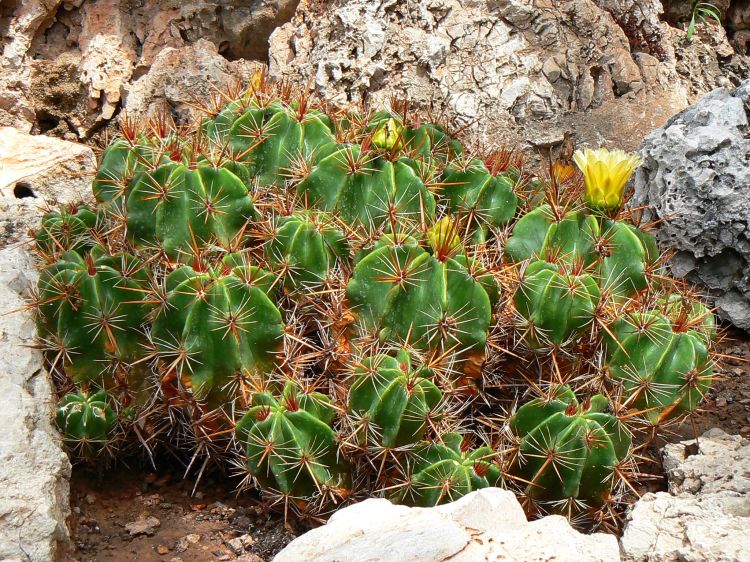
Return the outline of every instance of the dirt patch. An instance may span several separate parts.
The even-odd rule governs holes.
[[[251,493],[237,494],[235,481],[210,476],[201,481],[195,495],[190,496],[195,482],[182,479],[176,467],[166,467],[158,472],[122,467],[99,474],[90,468],[81,467],[74,470],[71,482],[71,505],[73,512],[70,523],[75,550],[69,555],[70,562],[109,561],[115,562],[146,561],[183,562],[228,561],[259,562],[270,559],[304,529],[285,525],[283,517],[262,507],[258,497]]]

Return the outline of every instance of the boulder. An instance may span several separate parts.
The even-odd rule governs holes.
[[[42,214],[40,209],[85,201],[91,198],[91,182],[96,170],[96,158],[90,147],[48,136],[27,134],[10,127],[0,127],[0,247],[16,242],[28,240],[28,230],[38,228]]]
[[[635,504],[629,513],[621,543],[624,559],[639,562],[740,562],[750,559],[750,535],[746,532],[750,527],[750,442],[738,436],[731,436],[718,429],[708,431],[697,440],[667,445],[664,450],[664,464],[670,492],[647,493]]]
[[[390,560],[407,560],[411,562],[470,562],[481,560],[545,561],[554,559],[559,562],[616,561],[620,559],[616,537],[603,534],[584,535],[573,529],[562,516],[550,516],[529,523],[513,492],[492,488],[475,491],[454,502],[433,508],[412,508],[393,504],[384,499],[370,499],[337,511],[325,526],[312,530],[293,541],[274,558],[274,562],[296,562],[302,560],[309,562],[372,562]]]
[[[714,298],[720,316],[741,328],[750,330],[750,194],[750,141],[748,123],[750,108],[750,79],[733,91],[720,87],[671,119],[661,128],[648,135],[640,149],[644,162],[634,175],[633,206],[646,206],[648,218],[660,221],[657,236],[662,246],[676,251],[670,265],[675,276],[703,285]]]
[[[66,519],[69,514],[69,493],[70,463],[62,447],[60,436],[52,421],[55,399],[51,380],[44,368],[41,353],[33,347],[35,340],[35,326],[31,313],[23,310],[24,298],[30,286],[36,282],[36,270],[30,257],[21,247],[0,249],[0,383],[0,518],[0,560],[15,559],[33,562],[49,562],[60,558],[69,541]]]

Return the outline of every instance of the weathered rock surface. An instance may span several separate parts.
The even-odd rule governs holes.
[[[336,512],[325,526],[311,531],[296,539],[276,556],[274,562],[330,562],[339,561],[356,562],[394,560],[408,560],[412,562],[473,562],[479,560],[547,561],[553,559],[560,562],[615,561],[620,559],[617,541],[613,536],[604,534],[584,535],[572,529],[566,520],[559,516],[551,516],[529,523],[513,493],[495,488],[488,488],[470,494],[455,502],[431,509],[397,506],[384,499],[369,499]]]
[[[669,484],[669,492],[649,493],[639,500],[631,510],[621,543],[624,559],[642,562],[683,562],[742,561],[750,559],[750,536],[747,531],[750,527],[750,442],[738,436],[731,436],[715,428],[697,440],[668,445],[664,448],[664,464]]]
[[[184,57],[183,73],[188,62],[196,60],[195,48],[203,39],[213,42],[213,49],[202,48],[202,57],[222,58],[223,63],[213,62],[211,69],[217,72],[207,77],[221,87],[227,83],[224,74],[240,59],[263,60],[267,58],[267,39],[274,29],[291,18],[300,0],[243,0],[228,2],[222,0],[176,3],[169,0],[23,0],[9,0],[0,13],[0,125],[10,125],[25,131],[46,132],[75,139],[87,138],[128,104],[121,98],[125,89],[141,79],[158,62],[157,73],[162,73],[163,86],[158,96],[176,97],[162,90],[175,87],[176,81],[163,80],[164,64],[163,50],[169,49],[184,50],[185,55],[168,55],[173,62]],[[185,90],[180,96],[188,96],[191,90]]]
[[[28,229],[37,227],[41,217],[40,209],[48,205],[55,207],[69,203],[85,201],[91,197],[91,184],[96,168],[96,159],[90,147],[48,136],[27,134],[10,127],[0,127],[0,246],[28,239]]]
[[[28,254],[21,248],[5,248],[0,251],[0,358],[0,492],[0,559],[46,562],[54,560],[63,552],[69,539],[65,521],[69,513],[69,489],[70,465],[52,421],[54,404],[52,383],[43,367],[41,354],[30,346],[34,345],[35,327],[30,312],[17,312],[24,304],[23,295],[35,281],[35,268]]]
[[[171,114],[179,121],[186,122],[201,116],[195,105],[217,96],[216,88],[225,88],[235,81],[248,79],[256,65],[243,59],[231,62],[219,53],[216,45],[205,39],[200,39],[193,44],[180,48],[168,47],[159,51],[152,61],[149,72],[123,87],[123,102],[129,114],[140,117],[162,113]]]
[[[271,76],[303,84],[312,83],[319,96],[338,103],[357,102],[365,98],[384,104],[392,94],[405,95],[422,109],[454,118],[459,126],[475,123],[470,135],[488,143],[500,142],[523,148],[544,148],[562,141],[563,132],[572,131],[579,144],[606,145],[634,148],[645,135],[689,103],[694,89],[705,93],[704,85],[693,87],[690,72],[680,76],[675,70],[682,52],[674,46],[685,34],[659,21],[661,6],[657,0],[581,0],[557,2],[533,2],[526,0],[417,0],[410,2],[354,0],[334,0],[323,7],[318,3],[302,3],[293,19],[271,35],[269,56]],[[704,67],[712,59],[704,56]]]
[[[633,205],[648,205],[652,218],[661,220],[657,235],[663,246],[677,251],[671,263],[673,274],[704,285],[715,298],[719,314],[739,327],[750,331],[750,147],[748,117],[750,113],[750,79],[735,90],[717,89],[649,135],[640,148],[644,163],[635,173]]]

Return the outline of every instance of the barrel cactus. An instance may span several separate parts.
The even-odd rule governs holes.
[[[532,500],[555,502],[573,501],[595,506],[604,504],[609,500],[618,482],[618,470],[630,455],[631,437],[624,425],[613,414],[606,412],[609,402],[603,395],[596,395],[580,404],[570,387],[561,386],[549,398],[537,398],[521,406],[510,420],[510,428],[519,441],[517,459],[509,471],[522,484],[525,495]]]
[[[674,324],[659,309],[634,312],[617,319],[612,325],[606,338],[607,348],[606,366],[608,374],[613,380],[621,384],[624,392],[624,404],[639,412],[648,424],[655,426],[686,413],[695,411],[710,386],[713,375],[713,362],[709,351],[710,341],[709,335],[714,323],[712,313],[705,311],[705,324]],[[676,303],[668,303],[666,312],[674,314]]]
[[[658,265],[659,254],[653,237],[629,223],[599,217],[574,209],[559,209],[545,203],[528,212],[515,225],[505,248],[506,259],[516,263],[531,259],[545,259],[549,261],[560,261],[587,268],[595,276],[602,291],[617,297],[626,297],[646,288],[650,281],[650,274],[654,273]]]
[[[130,369],[130,365],[141,361],[147,353],[145,331],[149,306],[144,294],[148,286],[148,276],[141,261],[126,253],[111,255],[101,246],[96,246],[83,255],[75,251],[64,252],[56,263],[46,266],[41,272],[38,284],[38,312],[37,329],[43,348],[54,354],[54,359],[77,384],[92,384],[107,389],[122,385],[138,387],[142,382],[143,370],[138,367]]]
[[[347,297],[358,320],[366,329],[378,331],[381,340],[408,343],[422,350],[452,350],[464,356],[483,356],[491,316],[492,303],[483,282],[475,273],[469,259],[459,252],[456,242],[440,238],[432,238],[436,246],[431,254],[414,239],[409,237],[385,236],[379,245],[357,263],[347,289]]]
[[[116,422],[117,416],[108,403],[107,393],[102,389],[94,393],[83,392],[71,392],[62,397],[56,408],[56,422],[62,433],[66,442],[78,450],[84,455],[98,454],[110,443],[112,430]]]
[[[174,270],[166,279],[164,305],[154,321],[151,336],[156,355],[166,372],[181,390],[189,390],[194,399],[215,407],[231,403],[239,394],[239,386],[246,375],[257,375],[271,369],[281,348],[284,325],[280,312],[274,303],[272,289],[276,280],[271,274],[236,255],[228,255],[218,266],[199,269],[184,265]]]
[[[236,434],[245,451],[247,470],[259,482],[264,489],[296,507],[302,508],[312,502],[341,499],[349,494],[351,487],[349,471],[346,462],[339,456],[337,437],[332,425],[336,412],[328,397],[318,392],[305,392],[295,381],[286,382],[280,394],[267,391],[254,394],[250,408],[237,424]]]
[[[514,304],[520,317],[519,321],[521,329],[527,341],[536,347],[549,346],[563,346],[572,342],[593,325],[600,298],[600,290],[594,278],[589,273],[569,271],[564,264],[553,264],[539,259],[529,264],[522,274],[521,282],[514,295]]]
[[[501,470],[495,459],[496,454],[491,447],[484,446],[474,449],[470,447],[471,439],[454,432],[444,435],[440,441],[423,443],[414,451],[412,464],[406,467],[407,474],[403,484],[395,486],[390,497],[397,502],[422,507],[431,507],[456,500],[473,491],[498,484],[501,478]]]
[[[441,418],[442,393],[432,380],[433,373],[424,367],[413,369],[411,359],[407,351],[400,349],[394,357],[383,354],[368,356],[354,366],[352,374],[353,379],[348,398],[348,412],[354,427],[353,438],[360,447],[386,450],[413,445],[423,438],[427,429]]]
[[[85,205],[72,204],[58,211],[50,211],[44,215],[40,229],[34,233],[37,251],[47,262],[54,262],[63,253],[67,251],[76,251],[84,253],[96,244],[96,231],[98,224],[98,219],[95,212]]]
[[[281,218],[272,227],[266,238],[265,253],[268,261],[284,278],[284,286],[288,291],[303,290],[311,290],[322,283],[337,263],[348,255],[348,243],[344,234],[326,214],[297,214]]]
[[[514,147],[483,153],[476,145],[394,97],[378,112],[364,105],[335,108],[287,83],[273,85],[263,69],[253,73],[246,89],[231,85],[205,106],[201,121],[174,127],[166,116],[141,123],[121,116],[121,133],[102,154],[92,188],[96,206],[78,205],[47,213],[33,238],[41,273],[29,307],[36,310],[38,342],[62,397],[57,419],[67,442],[87,458],[118,443],[144,447],[155,462],[165,448],[199,478],[211,464],[240,463],[271,505],[318,518],[347,501],[378,494],[410,505],[433,506],[489,485],[517,487],[529,506],[575,514],[584,509],[601,525],[617,511],[621,478],[638,473],[629,449],[643,446],[665,426],[695,412],[711,381],[717,324],[709,308],[663,271],[654,239],[635,225],[626,204],[625,186],[638,158],[615,151],[574,151],[568,139],[546,171],[535,176]],[[506,416],[532,388],[540,394],[563,380],[571,385],[520,407],[506,424]]]
[[[126,200],[128,234],[137,246],[152,248],[163,253],[172,260],[182,260],[191,255],[195,246],[210,243],[229,249],[237,247],[241,242],[250,221],[258,217],[247,187],[236,175],[226,168],[202,166],[192,169],[180,163],[168,163],[141,175],[132,185]]]

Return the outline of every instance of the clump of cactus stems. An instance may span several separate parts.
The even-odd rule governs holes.
[[[399,99],[380,112],[328,107],[288,84],[272,84],[260,69],[247,87],[224,92],[199,123],[177,128],[161,117],[143,125],[123,118],[121,135],[102,152],[89,203],[48,212],[34,238],[42,272],[31,307],[37,312],[38,338],[61,392],[56,419],[67,443],[82,458],[117,456],[123,446],[145,444],[151,457],[161,446],[184,457],[191,473],[199,475],[212,466],[239,466],[270,505],[319,518],[345,503],[375,495],[412,505],[429,506],[450,501],[479,488],[498,485],[517,490],[533,513],[556,512],[614,529],[638,474],[648,471],[634,453],[662,430],[696,412],[711,381],[716,325],[710,310],[664,272],[656,243],[625,208],[625,187],[638,158],[618,151],[586,150],[551,166],[549,173],[532,176],[517,153],[503,149],[484,156],[455,137],[448,127],[422,119]]]

